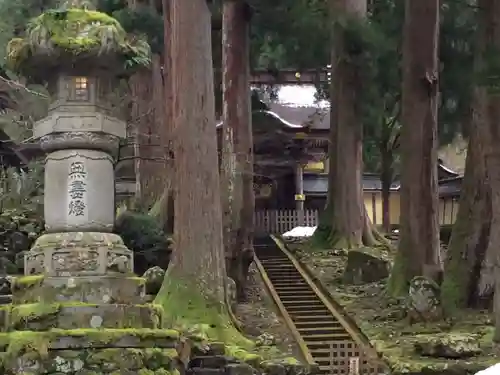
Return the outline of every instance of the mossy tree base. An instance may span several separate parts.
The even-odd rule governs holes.
[[[408,263],[407,265],[408,260],[399,250],[396,255],[392,269],[389,277],[387,283],[387,291],[390,296],[395,297],[405,297],[408,295],[408,291],[410,280],[408,276]]]
[[[347,233],[341,230],[339,226],[335,225],[333,218],[333,214],[327,206],[322,214],[320,218],[319,224],[310,241],[310,248],[318,250],[323,249],[358,249],[364,247],[376,247],[381,246],[386,248],[390,247],[389,241],[380,233],[375,229],[367,215],[366,210],[364,213],[364,222],[362,227],[357,231],[352,231],[352,233]]]
[[[302,367],[296,359],[284,356],[276,347],[263,346],[258,348],[252,340],[245,337],[236,327],[231,318],[224,301],[218,301],[203,293],[196,284],[190,281],[182,280],[173,277],[167,273],[164,283],[155,300],[156,304],[164,307],[164,321],[166,325],[179,331],[189,339],[194,345],[194,350],[200,355],[209,355],[213,347],[223,347],[223,354],[219,351],[216,355],[223,355],[231,357],[248,364],[257,369],[279,364],[298,369]]]
[[[204,292],[204,288],[199,286],[193,281],[180,279],[173,277],[169,269],[162,287],[155,300],[155,303],[164,308],[164,323],[169,326],[179,330],[189,336],[196,336],[206,340],[223,342],[230,345],[236,345],[246,349],[250,349],[254,347],[254,343],[243,336],[234,325],[230,317],[225,301],[220,301],[208,294]]]

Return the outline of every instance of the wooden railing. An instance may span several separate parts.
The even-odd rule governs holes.
[[[294,210],[261,210],[254,213],[254,230],[256,234],[262,234],[266,233],[277,234],[282,234],[298,226],[317,226],[319,219],[319,210],[306,210],[302,211]]]

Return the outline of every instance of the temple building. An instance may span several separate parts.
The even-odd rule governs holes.
[[[328,106],[311,98],[312,88],[300,98],[300,86],[285,91],[279,102],[274,101],[253,103],[254,110],[252,116],[254,144],[254,185],[256,200],[256,220],[261,223],[272,221],[281,222],[280,227],[303,223],[307,225],[315,225],[317,221],[317,214],[325,205],[328,187],[328,167],[327,152],[330,129],[330,115]],[[129,141],[120,148],[120,160],[116,165],[116,192],[118,196],[125,197],[135,195],[141,179],[146,178],[147,171],[142,169],[135,156],[133,135],[129,135]],[[453,224],[458,208],[461,176],[447,167],[439,159],[438,168],[440,197],[439,220],[441,225]],[[27,165],[28,161],[41,156],[42,152],[37,144],[27,143],[17,143],[11,140],[5,132],[0,131],[0,161],[2,165],[19,167]],[[379,175],[372,173],[363,173],[362,180],[363,199],[369,216],[376,225],[382,224],[382,189]],[[399,204],[400,184],[396,180],[390,187],[390,221],[394,226],[399,224]],[[219,120],[218,129],[223,124]]]

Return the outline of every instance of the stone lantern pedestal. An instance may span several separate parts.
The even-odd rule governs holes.
[[[29,49],[29,53],[9,51],[9,56],[18,56],[15,62],[19,71],[37,74],[47,80],[51,98],[48,116],[34,124],[34,133],[45,153],[45,233],[38,238],[24,259],[25,276],[15,279],[12,285],[12,305],[0,309],[0,374],[79,374],[86,375],[109,374],[169,374],[177,370],[177,356],[178,332],[162,328],[162,309],[145,301],[145,280],[133,274],[133,256],[120,237],[112,232],[115,219],[114,165],[120,140],[126,137],[126,123],[119,118],[120,109],[112,105],[113,90],[116,86],[115,74],[118,58],[136,53],[124,42],[126,35],[116,21],[105,15],[80,9],[45,12],[36,20],[42,28],[55,25],[54,33],[64,29],[64,39],[55,39],[37,49],[32,42],[16,41],[15,45]],[[83,53],[78,44],[82,38],[96,37],[93,46],[101,42],[100,30],[114,29],[114,48]],[[92,26],[96,28],[93,35],[88,33]]]

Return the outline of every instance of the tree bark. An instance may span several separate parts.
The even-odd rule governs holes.
[[[225,269],[223,249],[221,200],[219,180],[214,100],[211,40],[211,16],[206,0],[171,0],[172,35],[171,39],[172,63],[173,115],[176,137],[174,145],[176,180],[175,210],[176,224],[174,229],[175,249],[162,287],[155,300],[164,307],[166,323],[170,326],[182,329],[200,327],[209,338],[248,346],[248,341],[240,336],[232,324],[225,299]]]
[[[250,10],[244,0],[230,0],[223,3],[223,31],[222,42],[223,70],[223,152],[222,173],[224,177],[225,213],[225,236],[226,258],[229,276],[236,282],[238,300],[245,301],[245,287],[249,267],[253,259],[253,224],[254,204],[253,177],[253,148],[249,81],[250,77],[249,56],[249,26]]]
[[[172,145],[174,140],[173,117],[172,82],[172,62],[171,45],[172,29],[170,4],[170,0],[162,0],[162,9],[164,24],[164,50],[162,60],[161,80],[155,79],[156,84],[162,83],[162,106],[157,109],[157,114],[162,113],[160,128],[160,143],[163,149],[164,163],[163,173],[164,177],[163,182],[163,190],[159,199],[155,204],[159,219],[167,233],[173,233],[174,223],[174,173],[175,164],[173,158]]]
[[[141,70],[133,75],[129,81],[132,102],[130,118],[134,129],[134,147],[135,167],[138,191],[136,190],[136,196],[138,204],[147,206],[147,202],[151,200],[150,168],[151,160],[152,142],[157,142],[157,140],[151,140],[150,131],[152,123],[152,107],[151,103],[152,99],[151,91],[152,87],[151,70]]]
[[[478,103],[474,105],[474,115],[471,120],[470,135],[467,153],[465,172],[461,188],[461,194],[457,216],[452,232],[447,252],[447,257],[444,267],[444,277],[442,287],[442,300],[448,314],[452,314],[463,308],[476,306],[478,302],[478,282],[480,278],[481,264],[484,258],[490,232],[491,214],[491,201],[487,179],[484,152],[487,141],[484,137],[484,131],[480,135],[481,127],[478,122],[483,120],[484,113],[481,108],[485,106]],[[476,94],[476,102],[482,99]]]
[[[383,229],[386,233],[390,233],[391,229],[390,205],[390,201],[391,187],[393,180],[393,170],[392,166],[393,162],[393,157],[390,152],[386,150],[386,146],[383,146],[381,152],[381,184],[382,206],[382,223]]]
[[[424,274],[424,269],[438,266],[437,257],[439,246],[437,173],[437,120],[438,66],[439,0],[406,0],[405,7],[404,41],[403,52],[402,120],[401,143],[402,156],[401,189],[401,208],[400,221],[401,233],[398,251],[388,287],[390,292],[395,295],[405,294],[410,280],[415,276]]]
[[[332,76],[337,78],[331,83],[331,126],[329,160],[330,164],[327,206],[312,241],[318,245],[331,247],[352,248],[375,245],[382,237],[375,231],[367,215],[362,196],[362,123],[357,104],[362,86],[360,78],[360,71],[361,67],[352,62],[347,52],[346,37],[338,22],[331,22],[336,25],[333,31],[331,59],[332,63]],[[335,21],[340,15],[352,18],[356,18],[363,22],[366,17],[367,7],[366,0],[349,1],[345,0],[330,0],[331,18]]]
[[[154,206],[161,201],[168,204],[168,200],[161,200],[165,186],[170,186],[169,159],[167,148],[170,135],[168,130],[164,125],[165,121],[164,110],[165,106],[161,56],[155,53],[152,57],[151,69],[138,71],[130,80],[133,104],[132,109],[133,114],[132,119],[136,127],[135,141],[138,143],[136,147],[136,179],[138,178],[136,197],[139,204],[143,208],[158,210]],[[168,230],[169,226],[167,222],[169,216],[165,209],[162,209],[158,216],[164,228]],[[134,10],[146,5],[132,0],[128,0],[128,6]],[[152,12],[157,12],[152,2],[149,6]]]
[[[481,270],[480,293],[484,295],[491,294],[496,286],[500,286],[500,151],[498,147],[500,140],[500,95],[496,87],[488,87],[484,82],[478,91],[484,96],[486,104],[485,109],[487,120],[479,123],[484,126],[487,133],[486,156],[486,166],[491,195],[491,223],[489,240]],[[491,0],[480,0],[478,10],[481,16],[480,28],[483,35],[484,50],[482,55],[489,53],[500,54],[500,2]],[[500,342],[500,293],[496,292],[494,298],[494,306],[496,327],[494,341]],[[489,85],[496,86],[496,82],[488,82]]]

